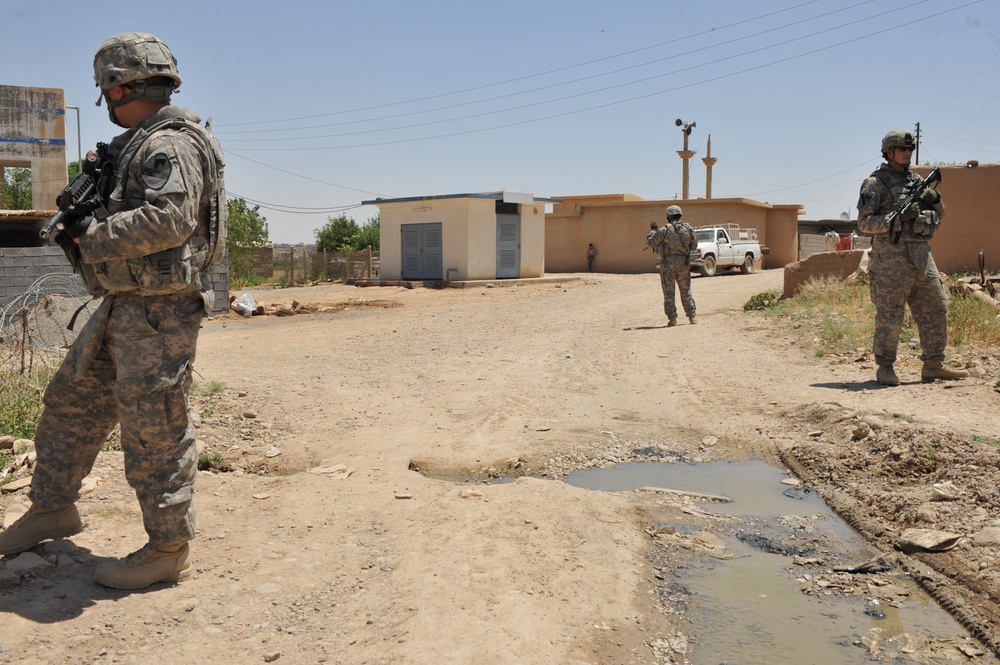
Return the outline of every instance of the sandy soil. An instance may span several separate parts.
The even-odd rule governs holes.
[[[644,492],[609,493],[580,489],[559,481],[572,470],[635,460],[656,450],[680,451],[701,460],[764,460],[797,476],[846,516],[853,527],[930,589],[988,646],[976,662],[990,662],[997,645],[1000,524],[997,356],[963,358],[980,376],[955,384],[920,384],[918,365],[902,365],[900,388],[879,389],[869,353],[819,358],[742,306],[753,294],[782,288],[781,270],[694,280],[700,323],[667,329],[656,275],[576,275],[573,281],[444,290],[332,285],[252,292],[263,306],[305,304],[295,316],[217,317],[204,325],[197,364],[199,389],[226,388],[195,398],[201,444],[214,467],[198,476],[198,538],[192,545],[194,574],[179,585],[129,593],[103,589],[90,581],[95,564],[141,547],[145,537],[116,452],[103,453],[80,507],[88,528],[73,539],[36,548],[41,563],[9,556],[0,568],[0,663],[530,663],[691,663],[688,624],[657,588],[650,553],[670,564],[649,528],[674,516],[697,514],[697,501]],[[944,530],[962,539],[948,553],[897,552],[908,528]],[[11,510],[25,500],[19,492],[0,499]]]

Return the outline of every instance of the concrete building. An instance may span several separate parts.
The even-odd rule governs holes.
[[[777,205],[740,198],[680,200],[645,200],[633,194],[613,194],[584,196],[560,196],[551,213],[546,216],[545,245],[545,264],[549,272],[585,272],[587,268],[586,256],[588,244],[593,243],[599,252],[594,264],[594,271],[617,273],[642,273],[655,271],[655,258],[645,245],[651,219],[661,225],[666,223],[665,209],[671,205],[679,205],[684,213],[683,220],[694,226],[732,223],[744,227],[756,227],[760,244],[769,248],[769,252],[758,267],[777,268],[797,260],[797,221],[803,207],[797,204]]]
[[[68,182],[64,93],[60,89],[0,86],[0,177],[4,168],[26,168],[31,170],[32,194],[32,211],[0,211],[0,305],[20,296],[39,278],[54,273],[72,273],[71,265],[58,245],[46,245],[37,232],[57,210],[57,198]],[[213,271],[212,280],[215,293],[216,311],[228,311],[229,285],[228,264],[225,257],[222,264]]]
[[[530,193],[490,192],[370,200],[362,203],[380,207],[380,280],[431,280],[458,281],[542,277],[545,273],[545,205],[556,200],[536,197]]]

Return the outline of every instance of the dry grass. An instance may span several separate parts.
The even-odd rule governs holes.
[[[862,281],[846,282],[830,278],[808,281],[794,298],[781,301],[762,311],[798,337],[803,346],[813,349],[817,355],[836,354],[851,354],[870,350],[874,329],[875,308],[870,300],[868,284]],[[1000,347],[1000,310],[982,300],[966,295],[959,289],[952,289],[953,293],[949,300],[948,328],[949,344],[952,352],[974,355],[995,353]],[[916,358],[921,352],[914,322],[907,307],[901,339],[900,354],[908,354]]]

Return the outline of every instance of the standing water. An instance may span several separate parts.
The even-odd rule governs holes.
[[[732,502],[700,504],[699,508],[719,516],[731,516],[705,527],[684,516],[689,521],[649,526],[677,534],[711,530],[726,542],[726,557],[689,554],[661,571],[671,603],[684,606],[690,641],[687,657],[694,665],[773,665],[780,662],[807,665],[853,665],[861,663],[969,663],[976,652],[994,662],[957,622],[899,569],[863,574],[834,573],[836,564],[859,564],[879,557],[818,496],[781,484],[786,474],[761,462],[701,464],[636,463],[575,472],[566,479],[572,485],[593,490],[626,491],[655,487],[729,497]]]

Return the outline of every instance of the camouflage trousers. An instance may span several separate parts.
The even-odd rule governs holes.
[[[37,464],[29,494],[33,503],[44,509],[56,509],[77,501],[83,479],[89,474],[104,443],[116,424],[120,424],[126,479],[135,491],[150,541],[170,547],[192,540],[195,533],[195,513],[192,501],[197,467],[196,435],[189,413],[189,395],[197,338],[205,311],[197,293],[146,297],[124,294],[106,297],[79,335],[44,394],[44,408],[36,433]]]
[[[873,350],[877,364],[890,364],[896,362],[898,344],[904,321],[905,306],[909,305],[911,313],[918,330],[922,352],[921,359],[926,363],[940,363],[944,360],[947,341],[947,296],[927,242],[900,243],[894,246],[886,239],[877,238],[870,252],[870,296],[876,310]]]
[[[691,290],[691,278],[689,256],[685,255],[667,255],[659,260],[657,266],[659,272],[663,295],[664,313],[670,318],[677,318],[677,308],[675,302],[675,288],[680,290],[681,303],[686,316],[693,318],[696,314],[696,306]]]

